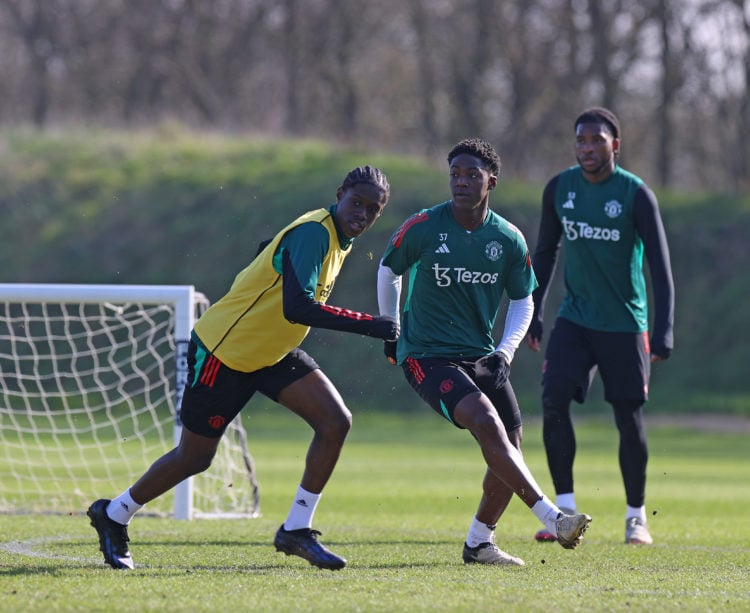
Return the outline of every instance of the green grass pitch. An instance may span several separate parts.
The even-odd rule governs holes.
[[[647,504],[653,547],[624,546],[624,494],[618,468],[616,431],[610,420],[579,420],[576,480],[579,507],[594,518],[583,545],[574,551],[532,541],[539,523],[522,503],[515,498],[497,528],[498,545],[526,561],[526,568],[466,567],[461,560],[461,547],[479,497],[484,466],[478,448],[467,433],[457,431],[427,410],[415,417],[355,413],[354,426],[338,467],[317,509],[314,525],[323,532],[322,542],[350,561],[340,572],[320,571],[302,560],[275,552],[270,541],[285,516],[299,479],[310,433],[304,424],[281,409],[250,411],[244,417],[261,484],[261,519],[180,521],[137,516],[130,527],[131,549],[138,568],[130,573],[104,567],[83,507],[71,515],[41,516],[0,516],[0,611],[471,611],[750,611],[750,478],[746,432],[712,433],[661,425],[649,428],[650,460]],[[553,495],[541,443],[540,424],[526,424],[523,453],[546,494]],[[104,497],[116,495],[130,483],[114,483]]]

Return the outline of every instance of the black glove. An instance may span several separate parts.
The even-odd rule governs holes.
[[[535,318],[530,322],[530,324],[527,333],[533,339],[537,340],[541,343],[543,335],[543,322]]]
[[[382,339],[388,341],[394,341],[398,338],[400,331],[400,327],[399,323],[395,317],[388,315],[384,315],[375,317],[370,323],[370,328],[366,335]]]
[[[480,388],[488,388],[499,389],[503,387],[509,378],[510,372],[510,365],[505,355],[496,351],[477,360],[475,364],[475,381]]]
[[[671,356],[672,348],[666,347],[663,343],[657,342],[652,339],[650,345],[650,352],[652,356],[657,356],[663,360],[667,359]]]
[[[397,341],[392,341],[386,340],[384,343],[384,354],[390,364],[395,365],[397,364]]]

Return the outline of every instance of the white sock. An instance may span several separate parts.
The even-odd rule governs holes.
[[[143,507],[134,501],[130,494],[129,488],[119,496],[111,501],[106,510],[108,517],[114,521],[123,525],[128,525],[135,513]]]
[[[479,521],[475,516],[474,518],[468,532],[466,543],[469,547],[476,547],[482,543],[493,542],[493,536],[495,527],[493,524],[492,526]]]
[[[531,510],[534,514],[553,536],[557,536],[556,527],[556,520],[559,514],[561,513],[559,508],[555,505],[545,496],[542,496],[531,508]]]
[[[293,530],[312,527],[312,520],[321,495],[309,492],[300,486],[298,490],[284,525],[285,530]]]
[[[559,508],[571,510],[575,513],[577,509],[575,498],[575,494],[571,491],[570,493],[558,494],[556,498],[556,504]]]
[[[626,519],[630,519],[631,517],[635,517],[641,519],[645,524],[646,520],[646,511],[645,506],[636,507],[626,506]]]

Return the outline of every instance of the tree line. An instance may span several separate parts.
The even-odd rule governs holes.
[[[43,130],[73,123],[95,126],[150,127],[172,119],[199,129],[317,138],[378,150],[438,156],[460,137],[480,136],[494,143],[503,157],[504,173],[538,182],[572,161],[572,121],[583,108],[597,103],[614,109],[623,125],[623,164],[656,186],[678,189],[748,193],[750,183],[750,0],[210,0],[0,0],[0,126],[7,128],[27,124]]]

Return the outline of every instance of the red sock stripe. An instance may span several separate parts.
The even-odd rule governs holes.
[[[415,379],[418,384],[421,384],[425,377],[424,371],[422,369],[418,361],[410,357],[406,359],[410,371],[412,375]]]
[[[221,364],[219,360],[212,355],[210,355],[207,359],[200,378],[200,382],[208,387],[212,387],[215,382]]]

